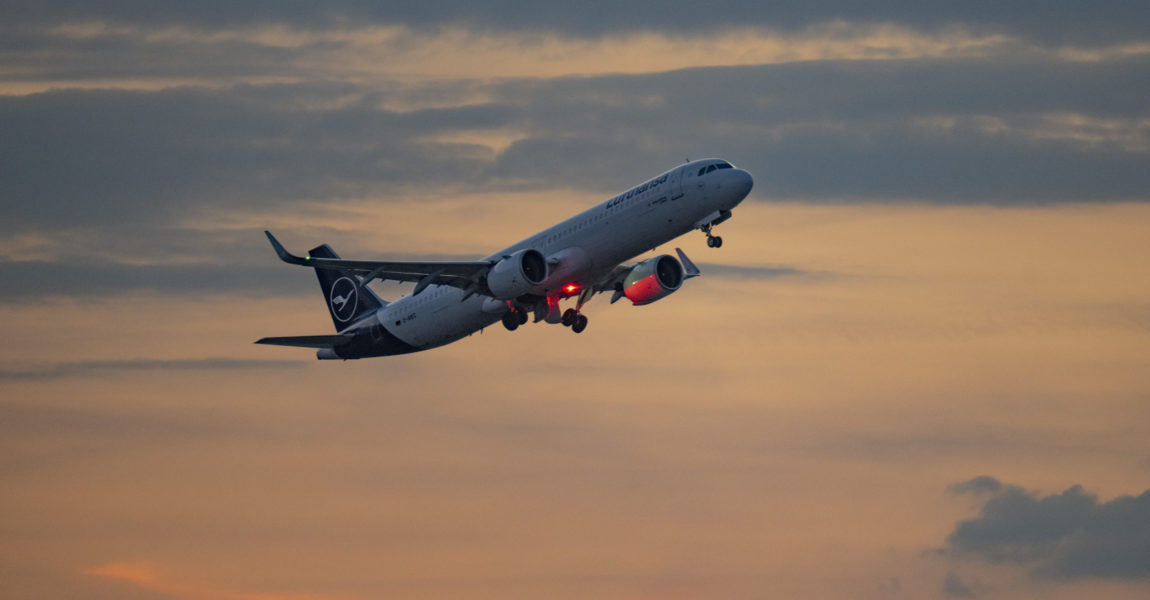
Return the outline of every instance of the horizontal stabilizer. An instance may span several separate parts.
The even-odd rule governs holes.
[[[260,344],[275,345],[310,348],[334,348],[351,342],[353,338],[348,335],[312,335],[308,336],[266,337],[254,342]]]

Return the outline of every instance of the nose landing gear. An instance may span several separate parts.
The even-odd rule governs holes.
[[[713,228],[723,222],[731,218],[732,214],[730,210],[719,210],[709,215],[695,224],[707,237],[707,247],[718,248],[722,246],[722,238],[712,234]]]
[[[701,226],[701,230],[707,235],[707,243],[708,247],[717,248],[721,247],[723,242],[722,238],[718,236],[712,235],[713,223]]]

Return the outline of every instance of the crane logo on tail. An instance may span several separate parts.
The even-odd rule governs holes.
[[[332,314],[341,323],[349,321],[355,314],[358,303],[358,284],[349,277],[344,276],[336,280],[329,291],[329,304]]]

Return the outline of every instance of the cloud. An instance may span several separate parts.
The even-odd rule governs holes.
[[[220,87],[241,82],[371,81],[422,82],[451,79],[552,78],[563,76],[658,72],[693,67],[773,64],[832,60],[966,58],[1028,54],[1091,62],[1147,51],[1133,42],[1097,48],[1067,47],[1045,48],[1008,35],[976,32],[957,27],[933,32],[895,24],[833,21],[789,32],[750,23],[720,30],[616,32],[591,40],[565,32],[547,33],[535,29],[493,32],[477,31],[456,25],[428,32],[405,26],[367,23],[319,30],[281,25],[230,25],[214,28],[133,25],[100,21],[15,30],[7,36],[9,51],[0,61],[10,74],[2,89],[43,91],[55,87],[104,87],[113,84],[145,90],[192,84]]]
[[[315,245],[328,242],[346,256],[422,261],[474,261],[492,248],[485,245],[470,253],[414,252],[389,236],[380,236],[377,230],[343,230],[318,225],[292,226],[275,224],[321,219],[316,211],[300,215],[252,217],[263,221],[260,228],[234,226],[235,220],[244,221],[242,215],[224,215],[220,222],[179,226],[158,226],[129,231],[83,227],[31,233],[9,239],[0,256],[0,303],[36,305],[48,298],[117,296],[150,292],[175,295],[233,294],[249,297],[291,296],[319,297],[314,272],[285,265],[277,259],[262,230],[269,226],[290,241],[290,250],[302,254]],[[330,220],[354,227],[366,219],[352,208],[333,209]],[[381,240],[391,247],[365,246],[365,240]]]
[[[977,518],[958,522],[946,541],[946,553],[956,557],[978,557],[993,563],[1026,565],[1036,577],[1065,580],[1091,578],[1142,579],[1150,577],[1150,563],[1145,558],[1150,555],[1150,489],[1138,496],[1123,496],[1103,503],[1079,486],[1074,486],[1060,493],[1043,496],[1014,485],[1004,484],[990,477],[984,476],[951,486],[952,493],[990,493]]]
[[[948,491],[955,494],[961,494],[972,493],[977,494],[988,493],[992,494],[997,493],[1003,490],[1004,485],[996,479],[990,476],[983,475],[974,478],[968,481],[957,483],[948,487]]]
[[[602,1],[573,5],[562,3],[540,3],[529,5],[505,0],[477,5],[459,0],[424,3],[383,3],[343,0],[314,4],[304,3],[287,6],[271,2],[230,3],[214,0],[192,4],[177,2],[114,1],[92,2],[13,0],[0,9],[0,21],[23,25],[98,20],[151,25],[189,25],[208,27],[236,24],[285,24],[308,28],[322,28],[359,23],[385,23],[430,30],[453,26],[483,31],[508,31],[527,30],[557,32],[592,38],[617,33],[641,31],[664,31],[676,33],[752,24],[784,30],[800,29],[815,24],[841,20],[871,23],[891,23],[927,29],[961,26],[984,30],[1012,32],[1045,43],[1101,44],[1109,41],[1145,38],[1149,29],[1150,10],[1141,4],[1110,0],[1055,3],[1027,0],[1012,3],[976,2],[956,6],[946,3],[927,3],[896,0],[862,5],[845,1],[812,3],[795,0],[777,0],[765,3],[748,0],[730,0],[711,3],[705,11],[688,0],[671,0],[654,8],[644,4],[622,5]]]
[[[459,105],[411,111],[383,109],[384,97],[403,101],[406,91],[383,94],[352,84],[239,86],[223,89],[183,88],[160,91],[66,91],[0,98],[0,194],[7,199],[0,211],[8,228],[90,226],[121,229],[175,222],[207,211],[290,212],[308,201],[376,197],[384,201],[414,193],[478,192],[569,188],[607,195],[687,157],[722,155],[751,170],[759,180],[753,199],[1032,203],[1059,201],[1145,200],[1150,178],[1144,166],[1150,135],[1146,106],[1135,99],[1150,96],[1149,58],[1088,66],[1024,61],[1014,63],[925,61],[785,65],[697,69],[657,74],[436,85],[436,92]],[[456,140],[476,134],[511,140],[504,148]]]
[[[0,266],[0,301],[19,302],[48,295],[104,295],[126,290],[291,293],[306,284],[267,259],[258,230],[289,219],[338,214],[353,202],[380,204],[448,197],[479,203],[506,193],[536,193],[548,203],[557,189],[586,195],[588,205],[687,158],[721,155],[754,172],[758,184],[749,201],[982,203],[1008,205],[1065,202],[1147,201],[1150,173],[1144,166],[1150,149],[1150,57],[1140,8],[1108,3],[1082,12],[1048,7],[1038,13],[987,5],[957,9],[895,2],[863,10],[850,3],[782,3],[784,11],[739,2],[701,11],[676,2],[659,10],[611,6],[612,19],[601,19],[593,7],[497,5],[448,9],[343,1],[317,6],[122,3],[14,2],[0,9],[0,69],[8,82],[61,90],[0,96],[0,232],[10,237],[83,232],[80,256],[11,255]],[[769,266],[705,268],[706,273],[738,277],[787,275]],[[220,229],[241,222],[256,234],[225,239]],[[533,57],[506,72],[484,68],[519,56]],[[1074,11],[1076,27],[1062,31]]]
[[[978,595],[974,588],[963,582],[954,572],[948,572],[944,580],[942,587],[943,596],[947,598],[971,598]]]
[[[9,283],[0,288],[0,302],[9,303],[39,302],[52,297],[85,297],[119,295],[150,291],[179,295],[188,294],[222,293],[263,296],[299,293],[306,288],[301,277],[271,263],[259,267],[226,265],[172,265],[80,264],[64,262],[0,262],[0,278]]]
[[[78,260],[0,262],[0,281],[9,282],[0,288],[0,303],[15,304],[39,303],[49,298],[82,298],[120,296],[148,292],[176,295],[226,294],[255,297],[320,294],[310,271],[289,268],[271,258],[260,247],[258,252],[237,255],[239,259],[220,258],[218,264],[174,264],[142,265],[111,262],[100,263]],[[812,276],[817,274],[786,266],[746,266],[699,263],[700,270],[707,276],[740,279],[770,279],[789,276]],[[394,260],[475,260],[475,255],[429,255],[398,252],[385,257]],[[491,239],[492,248],[505,240]],[[410,290],[401,286],[404,294]]]
[[[263,369],[296,369],[308,363],[301,361],[219,358],[202,358],[200,359],[145,359],[74,361],[32,365],[7,365],[0,368],[0,381],[31,380],[48,380],[114,373],[149,371],[197,371]]]
[[[708,276],[714,276],[744,280],[749,279],[771,279],[790,276],[810,276],[815,274],[797,268],[781,265],[772,266],[768,265],[757,266],[743,265],[729,265],[713,263],[697,263],[700,272]]]
[[[418,140],[465,112],[475,128],[486,118],[473,108],[459,108],[448,115],[400,114],[359,105],[332,110],[316,110],[270,105],[260,97],[275,90],[239,88],[223,92],[201,89],[186,89],[147,93],[119,91],[56,92],[25,97],[0,97],[0,128],[6,132],[0,147],[5,169],[0,191],[7,199],[2,212],[17,222],[34,223],[115,225],[166,222],[207,207],[238,209],[270,208],[305,199],[359,196],[373,184],[378,188],[434,179],[436,173],[450,173],[455,182],[466,182],[475,160],[464,150],[449,152],[419,144]]]

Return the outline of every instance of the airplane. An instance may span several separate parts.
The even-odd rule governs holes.
[[[580,334],[589,324],[582,307],[597,293],[612,292],[611,304],[625,297],[637,306],[649,304],[676,292],[685,280],[701,274],[692,261],[677,247],[677,258],[666,253],[628,266],[622,263],[695,229],[704,232],[709,247],[720,248],[723,240],[712,229],[732,216],[732,210],[747,197],[754,184],[751,174],[719,158],[686,162],[572,217],[478,261],[415,262],[342,259],[325,243],[301,257],[290,253],[268,230],[264,232],[282,262],[314,268],[336,329],[337,334],[263,338],[254,343],[317,349],[317,359],[353,359],[404,354],[445,346],[501,321],[507,330],[514,331],[533,317],[535,322],[561,324]],[[411,293],[390,303],[380,299],[367,285],[374,280],[416,283]],[[561,310],[560,301],[576,297],[575,307]]]

